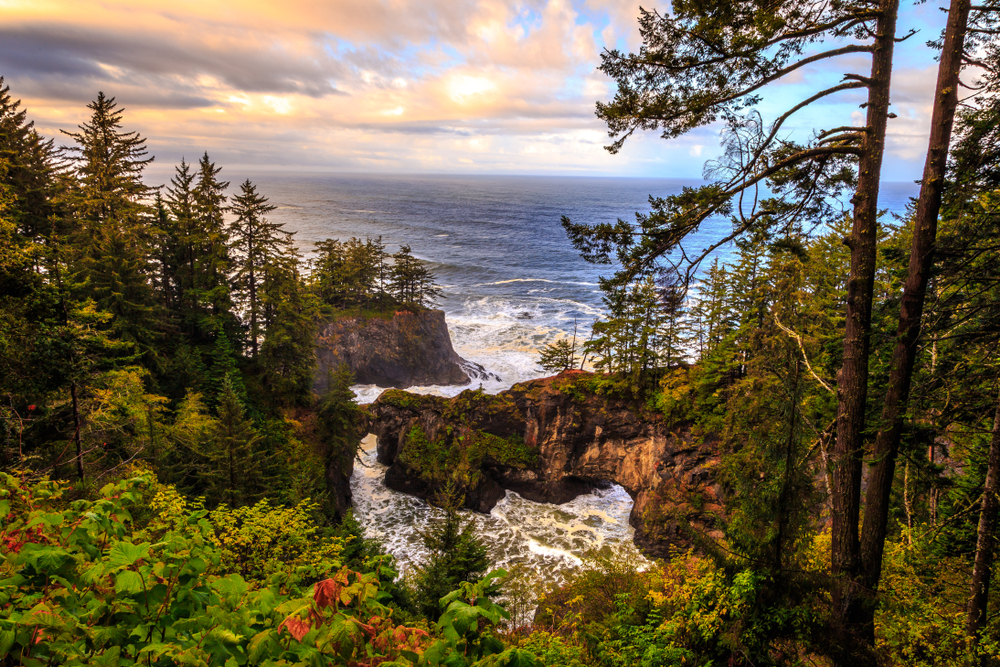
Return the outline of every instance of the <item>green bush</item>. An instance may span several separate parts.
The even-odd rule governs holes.
[[[274,529],[266,519],[214,526],[209,511],[191,508],[168,492],[160,514],[141,527],[133,524],[131,514],[149,481],[141,477],[107,485],[96,500],[65,501],[65,485],[48,481],[31,483],[0,473],[0,541],[3,545],[0,576],[0,662],[35,667],[54,665],[279,665],[320,664],[526,667],[534,664],[530,653],[504,647],[488,630],[504,613],[480,593],[492,580],[466,585],[446,598],[447,609],[438,624],[407,627],[393,621],[393,610],[382,604],[378,576],[341,568],[336,561],[293,541],[272,550],[274,557],[297,553],[289,567],[270,565],[263,556],[267,549],[241,543],[244,528]],[[249,581],[227,569],[248,568],[261,582]],[[273,515],[275,508],[256,506],[248,514]],[[238,547],[220,535],[235,536]]]

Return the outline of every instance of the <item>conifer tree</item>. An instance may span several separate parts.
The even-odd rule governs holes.
[[[272,403],[305,405],[309,401],[316,361],[314,340],[320,308],[318,298],[307,287],[300,276],[298,255],[293,251],[282,261],[275,261],[263,268],[261,302],[265,332],[261,350],[261,370],[263,374],[263,384],[271,396]]]
[[[152,192],[142,181],[142,172],[154,158],[146,156],[145,140],[136,132],[122,131],[123,110],[118,109],[114,99],[99,93],[97,99],[87,106],[92,112],[89,121],[79,125],[79,132],[63,132],[78,144],[67,150],[75,178],[69,195],[77,222],[75,270],[81,295],[93,297],[101,308],[113,314],[112,326],[119,337],[137,345],[141,352],[150,354],[158,325],[150,279],[153,268],[150,261],[154,212],[149,203]]]
[[[166,255],[169,266],[176,306],[176,315],[187,336],[191,338],[197,324],[195,313],[197,303],[196,284],[196,261],[198,257],[198,238],[201,227],[196,217],[196,204],[193,185],[195,177],[188,163],[183,159],[175,168],[175,173],[167,190],[166,204],[169,212],[165,233],[167,249]]]
[[[206,152],[199,161],[198,175],[194,190],[194,215],[197,225],[193,249],[195,253],[192,288],[194,292],[192,299],[203,305],[197,312],[199,337],[199,342],[207,342],[217,331],[223,331],[235,341],[239,340],[238,320],[233,311],[232,287],[230,283],[234,267],[231,255],[230,231],[226,226],[224,216],[227,198],[225,192],[230,182],[218,180],[221,169],[212,162]]]
[[[429,307],[433,302],[434,298],[440,295],[433,272],[422,262],[413,256],[410,246],[404,244],[397,253],[393,254],[393,264],[390,271],[390,288],[394,297],[404,305],[420,307]]]
[[[34,127],[34,122],[27,119],[27,111],[21,108],[21,101],[12,99],[9,86],[5,85],[4,78],[0,75],[0,160],[5,160],[5,167],[0,182],[8,188],[11,201],[7,213],[19,234],[32,239],[45,239],[49,244],[54,243],[53,232],[65,233],[63,229],[53,230],[53,225],[61,226],[55,200],[56,188],[55,178],[58,169],[53,140],[43,140]]]
[[[423,535],[424,543],[429,552],[427,560],[416,568],[416,584],[417,602],[422,613],[429,618],[434,618],[443,611],[439,605],[439,600],[464,582],[474,582],[483,576],[490,564],[484,544],[475,534],[472,521],[463,521],[453,502],[445,506],[445,516]]]
[[[217,334],[210,355],[211,366],[210,364],[208,387],[210,403],[217,406],[227,382],[240,400],[245,400],[246,393],[241,373],[237,361],[237,356],[227,335],[222,331]]]
[[[210,473],[204,481],[209,497],[234,507],[252,503],[257,499],[257,489],[262,487],[261,479],[265,466],[269,463],[268,456],[261,451],[259,446],[262,439],[248,418],[228,376],[223,383],[217,414],[217,419],[211,432],[211,441],[202,452],[211,464]]]
[[[792,0],[769,4],[717,2],[676,4],[670,14],[641,10],[639,21],[643,44],[638,54],[606,51],[600,69],[617,80],[617,91],[612,102],[598,104],[597,111],[615,139],[608,150],[616,153],[635,130],[660,129],[668,140],[720,119],[725,125],[725,154],[708,171],[719,181],[663,199],[651,198],[652,214],[638,215],[636,224],[578,225],[564,218],[564,226],[579,249],[592,261],[609,262],[613,251],[623,267],[615,281],[622,286],[660,261],[670,263],[668,253],[682,247],[685,238],[713,214],[732,212],[733,231],[702,250],[682,251],[674,269],[690,276],[710,252],[762,223],[781,230],[807,217],[812,222],[831,221],[840,215],[837,196],[844,186],[853,188],[853,227],[848,241],[852,254],[849,276],[843,364],[838,380],[839,404],[833,485],[832,575],[837,637],[836,664],[872,662],[868,601],[863,599],[859,528],[863,447],[869,374],[871,319],[876,261],[878,195],[889,110],[889,95],[899,2],[892,0],[805,4]],[[821,100],[854,89],[866,90],[866,121],[860,129],[848,121],[820,130],[806,143],[789,142],[781,127],[797,112]],[[786,79],[807,65],[837,60],[845,65],[844,80],[833,86],[820,85],[805,99],[766,122],[757,107],[766,86]],[[868,54],[871,73],[852,71],[858,54]],[[773,196],[758,198],[759,187],[765,183]]]
[[[577,360],[574,349],[570,342],[564,339],[560,339],[552,343],[548,344],[542,348],[539,361],[539,366],[544,370],[557,373],[570,369],[575,368]]]
[[[259,295],[263,274],[268,266],[284,261],[292,250],[291,233],[285,231],[282,224],[269,222],[265,216],[277,207],[268,203],[268,199],[257,192],[256,187],[247,179],[241,186],[240,194],[233,198],[232,212],[236,217],[230,228],[231,239],[230,244],[234,263],[233,292],[239,299],[248,319],[248,340],[251,357],[256,360],[263,332],[261,306]]]

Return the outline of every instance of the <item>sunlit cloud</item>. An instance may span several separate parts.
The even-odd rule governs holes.
[[[332,170],[546,172],[697,177],[703,162],[718,153],[718,128],[701,128],[673,143],[663,142],[653,133],[633,137],[618,156],[602,149],[608,141],[605,125],[594,115],[595,102],[613,97],[615,84],[598,70],[602,48],[637,49],[639,1],[555,0],[337,0],[237,1],[151,0],[0,0],[0,72],[45,134],[64,140],[59,130],[72,129],[86,119],[86,104],[101,90],[125,107],[125,127],[142,132],[158,159],[153,169],[167,171],[180,159],[208,150],[220,164]],[[924,60],[905,69],[886,155],[902,164],[919,159],[920,141],[925,141],[929,104],[927,88],[933,53],[905,46]],[[786,90],[791,100],[813,75],[804,71]],[[844,99],[836,111],[848,123],[857,103]],[[825,120],[820,114],[796,119],[802,129]]]

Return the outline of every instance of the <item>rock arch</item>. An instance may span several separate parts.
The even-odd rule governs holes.
[[[716,441],[693,436],[688,424],[673,424],[629,398],[598,393],[600,375],[570,370],[557,376],[518,384],[496,396],[469,390],[452,399],[388,391],[369,407],[369,430],[377,436],[379,461],[389,466],[385,482],[392,489],[431,499],[449,483],[461,494],[466,507],[488,513],[508,488],[535,502],[563,503],[608,481],[622,485],[635,501],[629,523],[635,528],[635,541],[648,555],[665,556],[673,546],[690,546],[698,533],[716,537],[716,519],[722,510],[715,472],[719,459]]]

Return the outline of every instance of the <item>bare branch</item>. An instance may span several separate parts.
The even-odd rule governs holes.
[[[797,333],[782,324],[778,318],[777,311],[774,314],[774,320],[779,329],[780,329],[791,337],[795,339],[801,352],[803,359],[808,370],[817,382],[829,393],[835,394],[835,390],[830,387],[823,379],[819,377],[813,369],[810,363],[801,338]]]
[[[842,126],[840,127],[834,128],[820,133],[817,137],[817,139],[822,139],[831,135],[842,132],[866,133],[870,131],[867,126],[863,127],[847,126]]]

